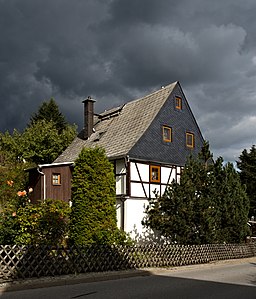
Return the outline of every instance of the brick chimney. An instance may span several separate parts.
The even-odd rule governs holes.
[[[94,117],[94,102],[97,102],[89,96],[89,97],[82,102],[83,104],[84,102],[84,139],[88,139],[91,135],[93,133]]]

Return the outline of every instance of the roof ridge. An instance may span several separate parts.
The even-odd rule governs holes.
[[[132,100],[126,103],[127,104],[133,103],[139,101],[150,97],[158,93],[162,92],[167,89],[172,87],[172,91],[174,87],[178,82],[179,81],[175,81],[175,82],[169,84],[165,86],[161,87],[161,89],[159,89],[150,93],[151,94],[148,94],[137,99]]]
[[[112,111],[121,109],[120,110],[120,111],[128,104],[136,102],[144,99],[154,95],[155,94],[156,94],[171,87],[173,87],[172,90],[174,87],[178,82],[179,81],[175,81],[175,82],[169,84],[163,87],[161,87],[161,89],[156,90],[152,92],[151,93],[136,99],[128,101],[121,105],[114,107],[113,107],[102,112],[98,114],[96,114],[97,116],[106,115],[110,112],[111,115],[112,113]]]

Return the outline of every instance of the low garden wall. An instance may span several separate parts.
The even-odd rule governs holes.
[[[246,244],[226,244],[196,245],[185,246],[179,245],[161,245],[155,244],[127,246],[102,246],[74,247],[67,248],[61,247],[33,246],[0,246],[0,254],[1,258],[0,267],[0,281],[6,281],[36,277],[53,276],[91,272],[95,272],[143,268],[148,267],[166,267],[206,263],[214,261],[231,259],[246,258],[256,256],[256,243],[250,243]]]

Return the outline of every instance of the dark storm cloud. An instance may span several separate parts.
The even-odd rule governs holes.
[[[0,96],[2,116],[0,120],[0,131],[16,128],[22,129],[27,123],[32,112],[36,110],[42,101],[54,96],[61,109],[69,121],[82,125],[81,100],[89,95],[97,99],[96,108],[97,112],[143,95],[163,85],[179,80],[202,130],[204,137],[209,140],[215,155],[220,155],[229,160],[235,160],[242,150],[256,143],[254,129],[255,125],[256,97],[255,85],[256,69],[255,40],[256,23],[255,19],[256,5],[254,0],[235,1],[231,0],[215,1],[197,0],[193,1],[145,0],[91,0],[85,1],[53,0],[0,0]]]

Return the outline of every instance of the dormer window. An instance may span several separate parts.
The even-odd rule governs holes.
[[[179,97],[175,97],[175,108],[179,110],[183,109],[182,108],[182,99]]]
[[[186,135],[186,146],[190,148],[194,148],[194,134],[192,133],[187,132]]]
[[[150,167],[150,182],[156,183],[157,181],[157,183],[160,182],[160,166],[156,166],[152,165]]]
[[[171,128],[167,126],[164,126],[162,127],[163,141],[168,142],[172,142],[172,130]]]

